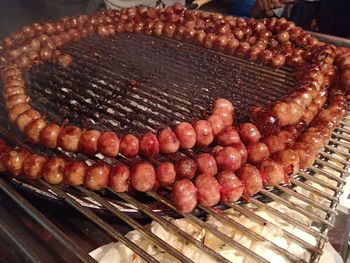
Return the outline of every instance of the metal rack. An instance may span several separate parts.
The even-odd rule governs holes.
[[[27,76],[29,90],[33,99],[32,104],[46,113],[51,120],[62,121],[66,119],[90,128],[118,129],[122,133],[152,131],[180,121],[200,118],[213,98],[220,97],[228,98],[236,103],[238,119],[242,122],[247,116],[246,108],[253,105],[262,105],[282,97],[291,87],[294,81],[290,69],[275,70],[240,59],[172,40],[164,39],[155,39],[149,36],[124,34],[111,40],[103,40],[92,38],[71,45],[65,49],[74,56],[74,63],[68,70],[60,69],[53,65],[43,65],[31,71]],[[350,125],[346,123],[350,118],[348,112],[338,129],[334,130],[330,143],[325,147],[312,168],[300,172],[291,178],[292,188],[283,184],[274,189],[264,189],[258,194],[259,198],[250,200],[255,209],[249,208],[238,203],[228,206],[256,223],[263,225],[267,224],[281,231],[286,238],[309,251],[311,255],[310,261],[317,262],[321,254],[329,229],[333,227],[334,218],[337,214],[336,209],[348,169],[350,153]],[[130,209],[136,210],[146,218],[154,220],[169,231],[179,236],[220,262],[229,262],[224,257],[183,231],[159,213],[162,209],[155,209],[154,204],[161,204],[166,210],[183,217],[214,235],[246,256],[258,262],[268,262],[263,257],[221,232],[203,219],[203,214],[209,215],[237,229],[251,239],[261,241],[271,249],[293,262],[304,262],[300,258],[236,221],[224,215],[218,209],[199,206],[194,214],[182,214],[177,212],[167,196],[154,191],[146,193],[151,201],[143,202],[138,198],[127,193],[117,193],[110,189],[105,193],[96,193],[80,187],[52,186],[41,180],[34,183],[35,187],[64,202],[76,210],[114,239],[123,243],[148,262],[157,262],[154,258],[137,246],[114,227],[101,217],[97,210],[104,210],[149,238],[157,245],[182,262],[192,262],[133,218]],[[84,263],[94,261],[68,236],[26,200],[11,184],[12,180],[28,183],[25,179],[0,178],[0,188],[28,214],[41,225],[60,243]],[[264,209],[293,226],[317,238],[317,245],[310,244],[301,237],[282,229],[276,224],[254,213],[256,208]],[[313,227],[270,206],[266,201],[274,201],[302,216],[307,217],[313,221]],[[4,137],[17,144],[21,144],[24,138],[16,135],[8,123],[0,131]],[[169,158],[174,161],[185,155],[190,156],[202,150],[197,149],[193,152],[186,151],[175,155],[159,157],[155,162]],[[139,159],[129,160],[122,157],[115,159],[108,159],[97,156],[89,161],[101,159],[109,163],[120,162],[128,164]],[[112,204],[114,197],[132,206],[128,210]],[[53,153],[24,142],[23,146],[49,155]],[[98,209],[91,209],[81,202],[82,196],[87,197]],[[81,159],[88,159],[82,155],[74,155],[61,151],[60,154]],[[311,193],[324,201],[312,198]],[[4,115],[0,119],[4,123]],[[308,209],[308,205],[314,208]]]

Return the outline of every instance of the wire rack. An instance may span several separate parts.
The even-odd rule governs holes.
[[[74,57],[74,64],[67,70],[46,64],[37,67],[26,73],[26,78],[33,105],[43,111],[51,121],[75,123],[87,128],[112,129],[122,134],[130,132],[140,133],[174,125],[180,121],[189,121],[202,118],[213,99],[220,97],[228,98],[235,103],[238,121],[247,120],[247,108],[254,105],[265,105],[284,96],[293,85],[292,71],[285,68],[276,70],[241,59],[172,40],[141,35],[123,34],[112,39],[104,40],[92,38],[70,45],[65,50]],[[262,242],[265,246],[293,262],[302,262],[306,261],[225,214],[220,209],[198,206],[193,214],[182,214],[177,212],[166,194],[148,191],[145,196],[137,196],[127,193],[117,193],[110,189],[100,192],[93,192],[80,187],[48,185],[44,180],[30,182],[22,178],[10,179],[6,177],[0,179],[0,188],[26,212],[83,262],[94,262],[91,257],[29,202],[13,187],[13,183],[45,196],[57,199],[74,208],[116,240],[120,241],[148,262],[158,262],[155,258],[135,244],[102,218],[97,210],[106,211],[147,237],[158,246],[182,262],[192,262],[191,260],[157,236],[135,219],[135,214],[154,220],[170,232],[176,234],[219,262],[229,262],[226,258],[175,225],[163,215],[174,215],[182,217],[204,229],[252,260],[262,262],[269,262],[252,249],[243,245],[204,220],[207,214],[223,223],[231,226],[253,240]],[[333,226],[338,200],[348,172],[350,141],[350,114],[348,113],[337,129],[332,134],[332,138],[312,167],[291,177],[292,187],[284,185],[269,189],[264,189],[246,206],[241,201],[227,206],[261,226],[268,225],[280,231],[286,239],[311,252],[307,261],[318,262],[329,231]],[[3,126],[0,131],[3,137],[15,144],[49,155],[55,153],[30,144],[9,126],[2,110],[1,122]],[[255,212],[262,209],[315,238],[316,243],[311,243],[302,237],[286,230]],[[121,155],[116,159],[104,158],[98,155],[89,160],[86,156],[59,151],[60,154],[92,162],[101,159],[109,163],[120,162],[129,165],[140,158],[124,159]],[[190,156],[205,149],[197,149],[168,156],[160,155],[156,161],[167,159],[176,160],[185,155]],[[287,210],[309,219],[309,223],[288,214]],[[282,210],[269,205],[270,200],[279,204]]]

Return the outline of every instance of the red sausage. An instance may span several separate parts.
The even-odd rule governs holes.
[[[43,129],[47,126],[47,122],[42,118],[38,118],[40,119],[37,119],[28,124],[26,128],[25,129],[25,133],[30,142],[36,144],[40,143],[40,134]]]
[[[18,116],[30,109],[31,109],[31,106],[27,103],[21,103],[16,105],[9,110],[9,119],[14,123]]]
[[[45,180],[46,181],[50,184],[59,184],[63,182],[64,176],[64,169],[66,165],[66,161],[62,158],[58,157],[53,157],[46,162],[42,170],[42,175]]]
[[[224,148],[217,152],[216,156],[216,160],[219,171],[228,170],[232,171],[236,171],[241,165],[241,161],[242,161],[240,152],[235,148],[230,146]]]
[[[259,170],[257,169],[253,166],[249,164],[244,164],[237,172],[238,177],[239,177],[243,184],[245,189],[245,193],[249,196],[246,197],[249,197],[255,194],[261,190],[263,185],[261,176]]]
[[[299,171],[299,162],[300,160],[298,154],[293,150],[291,149],[287,149],[276,153],[273,155],[272,154],[272,159],[284,166],[285,172],[288,174],[293,174]]]
[[[98,151],[102,153],[104,155],[108,157],[115,157],[117,156],[119,152],[120,144],[118,136],[114,133],[110,131],[106,131],[108,132],[104,132],[99,138],[98,143]]]
[[[275,186],[283,182],[285,174],[284,169],[282,165],[276,162],[271,159],[265,159],[259,164],[259,168],[261,176],[264,182],[264,184],[271,186]]]
[[[299,158],[299,165],[301,169],[305,169],[311,167],[315,160],[316,156],[315,152],[313,148],[310,144],[311,142],[310,143],[304,142],[296,142],[293,146],[293,148],[292,149],[298,154]]]
[[[241,123],[239,127],[239,135],[242,141],[246,144],[252,143],[253,142],[257,142],[260,140],[261,136],[261,135],[258,129],[254,124],[250,123]]]
[[[113,166],[110,172],[109,181],[110,187],[117,192],[125,192],[129,190],[130,184],[130,171],[128,167],[124,165],[117,165]]]
[[[176,179],[176,175],[175,166],[170,162],[162,162],[157,166],[156,173],[157,179],[160,185],[165,187],[172,186],[174,183]]]
[[[211,126],[209,122],[205,120],[201,120],[197,121],[194,127],[195,128],[196,136],[196,144],[200,147],[205,147],[207,146],[213,141],[214,137]]]
[[[20,131],[23,132],[28,125],[29,124],[33,121],[37,119],[41,118],[41,114],[37,111],[31,108],[21,114],[16,118],[16,124]]]
[[[139,152],[139,139],[135,136],[131,134],[127,134],[122,137],[120,141],[120,153],[126,157],[136,157]]]
[[[57,147],[57,142],[58,136],[60,132],[61,128],[59,125],[55,124],[48,124],[40,133],[40,142],[47,148],[52,149]]]
[[[177,180],[173,186],[172,191],[172,198],[174,202],[175,206],[177,210],[183,213],[188,213],[190,212],[196,207],[197,203],[197,190],[193,183],[190,180],[186,179],[180,179],[182,180]]]
[[[218,181],[221,187],[221,201],[225,203],[231,203],[236,201],[239,200],[243,193],[244,189],[243,185],[241,181],[233,172],[229,171],[222,171],[222,172],[218,174]]]
[[[45,163],[46,163],[47,159],[43,156],[36,154],[31,154],[29,157],[24,160],[23,165],[23,172],[25,176],[29,179],[39,179],[41,176],[41,172]]]
[[[187,158],[186,158],[176,162],[176,173],[178,178],[184,178],[191,179],[195,176],[197,169],[197,164],[194,160]]]
[[[198,203],[204,206],[209,207],[216,205],[220,200],[220,185],[216,179],[216,178],[210,175],[205,174],[201,174],[196,178],[195,185],[197,189],[197,197]]]
[[[233,125],[234,120],[234,116],[233,113],[227,110],[219,108],[220,109],[214,109],[212,113],[212,115],[217,115],[221,116],[224,122],[224,125],[225,127]]]
[[[240,137],[236,128],[229,126],[230,127],[226,127],[219,135],[217,139],[219,145],[226,146],[228,146],[232,144],[241,142]]]
[[[226,99],[220,98],[216,100],[215,100],[213,104],[213,111],[218,110],[225,110],[225,111],[233,113],[234,111],[234,107],[232,103],[228,100]]]
[[[205,173],[213,176],[217,174],[218,170],[217,165],[215,158],[211,154],[207,153],[201,153],[196,157],[198,172],[201,174]]]
[[[2,161],[5,167],[8,172],[15,176],[18,176],[22,171],[23,167],[23,163],[25,159],[29,156],[29,152],[28,152],[24,150],[13,150],[4,155]]]
[[[272,154],[276,152],[281,151],[285,149],[285,144],[281,138],[275,135],[270,135],[266,137],[261,141],[264,143],[265,143],[269,150],[270,154]]]
[[[177,125],[175,129],[175,133],[178,140],[179,140],[180,146],[183,149],[189,149],[193,148],[196,142],[196,133],[194,129],[191,124],[184,122],[182,122]]]
[[[250,143],[247,148],[248,154],[248,161],[253,164],[256,164],[269,157],[270,153],[269,152],[268,146],[267,148],[266,144],[258,142],[254,142],[256,143]]]
[[[101,190],[108,186],[110,169],[109,165],[102,163],[96,163],[90,167],[88,167],[88,170],[85,178],[84,185],[87,188],[91,190]]]
[[[248,154],[246,146],[241,142],[233,144],[231,146],[238,150],[241,156],[241,162],[242,164],[246,163],[248,156]]]
[[[147,133],[143,135],[140,140],[140,152],[143,156],[148,158],[157,156],[159,152],[159,143],[157,138],[155,134],[151,133]]]
[[[97,154],[98,150],[98,142],[101,135],[101,134],[99,131],[95,130],[90,130],[86,131],[81,135],[79,143],[82,154],[83,153],[91,156]]]
[[[163,153],[168,154],[177,152],[180,146],[180,143],[176,135],[170,128],[166,128],[159,133],[158,138],[159,143],[160,147],[160,151]]]
[[[131,175],[131,183],[133,187],[137,190],[141,192],[144,192],[152,190],[155,184],[156,180],[156,174],[154,168],[150,163],[145,162],[141,162],[139,163],[138,163],[132,167],[130,177]]]
[[[76,126],[68,126],[66,127],[62,127],[60,133],[59,133],[57,142],[58,146],[67,151],[72,152],[77,152],[79,149],[79,141],[82,134],[82,132],[80,128]]]
[[[74,161],[72,162],[71,162],[65,167],[64,172],[64,181],[69,184],[72,185],[76,185],[76,186],[84,184],[86,174],[87,174],[88,167],[84,162],[78,161]]]
[[[224,128],[225,126],[225,124],[222,116],[220,115],[214,114],[216,115],[211,115],[207,120],[211,125],[213,134],[215,138]]]

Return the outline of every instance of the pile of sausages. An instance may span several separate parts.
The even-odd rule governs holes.
[[[89,165],[82,161],[72,160],[57,156],[49,157],[29,152],[23,149],[12,149],[0,140],[0,171],[7,171],[15,176],[22,174],[32,180],[42,178],[51,184],[65,183],[75,185],[82,185],[92,190],[100,190],[108,186],[118,192],[134,190],[145,192],[162,187],[172,188],[172,198],[178,210],[185,213],[192,211],[198,203],[204,206],[212,206],[221,201],[225,203],[235,202],[243,196],[247,200],[265,185],[272,186],[288,182],[288,175],[311,166],[319,151],[329,140],[331,132],[338,124],[346,109],[345,93],[350,91],[350,52],[320,42],[285,19],[246,19],[189,10],[178,4],[162,9],[156,9],[143,6],[120,10],[111,10],[94,14],[90,16],[64,17],[60,21],[26,26],[5,38],[0,46],[1,76],[4,85],[3,96],[10,120],[34,144],[40,144],[50,149],[61,148],[65,151],[93,156],[99,153],[111,158],[122,154],[124,159],[140,157],[141,161],[133,162],[130,167],[118,162],[112,165],[100,162]],[[235,114],[233,104],[224,98],[213,102],[211,114],[207,119],[198,120],[191,123],[183,122],[155,133],[118,135],[113,131],[85,130],[77,126],[47,122],[44,115],[31,107],[29,97],[26,93],[23,70],[41,63],[52,62],[67,68],[72,62],[72,57],[60,50],[63,46],[95,33],[103,38],[112,37],[121,32],[131,32],[173,38],[260,62],[275,68],[283,67],[284,63],[295,70],[295,87],[286,97],[265,107],[253,108],[251,116],[254,123],[243,123],[234,127]],[[168,156],[170,161],[158,161],[157,155]],[[171,159],[175,153],[183,157],[177,160]],[[187,152],[195,147],[198,154]],[[326,102],[328,107],[322,110]]]

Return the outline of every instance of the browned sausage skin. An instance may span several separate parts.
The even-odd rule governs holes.
[[[216,179],[216,178],[211,175],[206,174],[202,174],[197,177],[195,181],[195,185],[197,189],[197,197],[198,203],[204,206],[208,206],[208,207],[216,205],[220,200],[220,185]]]
[[[154,169],[153,165],[147,162],[140,162],[133,166],[130,173],[131,181],[132,186],[137,190],[141,192],[144,192],[152,190],[156,182],[156,173]]]
[[[120,142],[118,136],[114,133],[110,131],[109,131],[102,133],[98,140],[98,151],[102,153],[104,155],[108,157],[115,157],[118,155],[120,146]]]
[[[221,201],[225,203],[231,203],[236,201],[240,199],[243,193],[244,189],[243,185],[241,181],[233,172],[225,170],[218,174],[218,181],[221,187],[220,194],[221,192]]]
[[[101,190],[108,186],[109,180],[110,167],[106,164],[101,162],[98,162],[88,168],[87,173],[85,177],[84,184],[85,187],[91,190]]]
[[[79,186],[77,185],[83,185],[85,180],[85,177],[87,173],[88,167],[84,162],[78,161],[73,161],[69,163],[68,163],[64,169],[64,181],[68,184]]]
[[[109,177],[109,184],[111,188],[117,192],[124,192],[129,190],[130,186],[130,171],[128,167],[124,165],[116,164],[118,165],[113,166],[111,169]]]
[[[197,203],[197,190],[193,183],[190,180],[186,179],[180,179],[182,180],[177,180],[173,186],[172,191],[172,198],[174,202],[176,209],[183,213],[188,213],[192,211],[196,207]]]
[[[48,160],[43,167],[42,172],[42,177],[50,184],[59,184],[63,182],[64,178],[64,169],[67,163],[65,159],[58,157],[53,157]]]
[[[44,166],[47,161],[47,159],[43,156],[36,154],[31,154],[24,160],[23,165],[23,172],[25,176],[29,179],[37,179],[41,178],[42,175],[41,172]]]

